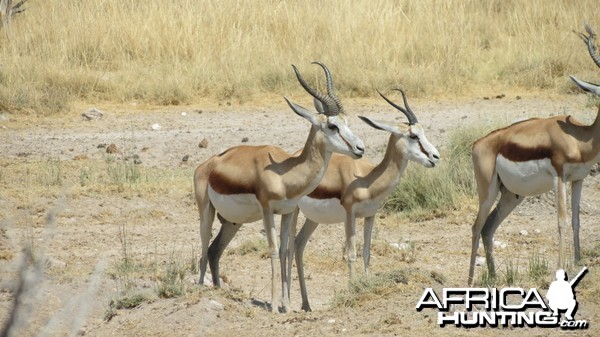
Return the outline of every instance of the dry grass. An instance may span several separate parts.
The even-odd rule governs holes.
[[[190,103],[202,98],[247,100],[264,93],[290,94],[300,90],[292,74],[290,63],[297,64],[310,80],[321,76],[319,68],[308,65],[310,61],[321,60],[332,68],[338,90],[345,96],[370,96],[374,94],[373,87],[404,86],[413,96],[459,94],[491,88],[566,91],[573,90],[566,76],[573,73],[593,81],[596,71],[582,43],[572,30],[581,30],[584,21],[599,29],[600,8],[594,0],[570,1],[555,0],[423,1],[283,1],[263,0],[191,1],[150,1],[91,0],[83,2],[30,0],[27,11],[13,21],[13,39],[0,36],[0,105],[1,109],[45,113],[65,111],[73,101],[139,101],[157,104],[175,104]]]

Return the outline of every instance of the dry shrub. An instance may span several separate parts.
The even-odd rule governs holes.
[[[569,90],[567,74],[593,79],[597,72],[582,43],[572,30],[580,30],[586,21],[600,31],[600,26],[591,19],[600,17],[600,8],[594,0],[571,1],[553,0],[519,0],[461,1],[411,0],[307,1],[238,0],[224,1],[131,1],[109,0],[69,1],[49,0],[29,3],[28,8],[13,24],[13,40],[0,36],[0,105],[15,110],[51,113],[68,109],[70,102],[83,99],[97,99],[111,101],[140,101],[156,104],[186,104],[202,97],[243,100],[260,93],[290,94],[300,91],[289,65],[295,63],[309,80],[323,77],[319,68],[308,65],[310,61],[321,60],[330,66],[339,92],[344,96],[374,96],[373,87],[403,86],[415,95],[462,94],[485,89]]]

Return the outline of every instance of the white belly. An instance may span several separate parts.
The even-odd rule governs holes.
[[[373,216],[375,215],[382,201],[378,200],[365,200],[354,205],[354,211],[356,218],[361,218]]]
[[[321,224],[328,224],[345,222],[346,216],[345,210],[342,206],[339,199],[335,198],[327,199],[316,199],[306,196],[301,198],[298,204],[299,208],[306,217],[315,222]]]
[[[501,181],[508,190],[518,195],[525,196],[532,196],[541,194],[553,189],[554,184],[553,179],[557,174],[551,163],[550,159],[544,159],[519,162],[514,162],[507,159],[500,154],[496,161],[496,168]]]
[[[252,222],[262,219],[262,208],[259,203],[254,194],[240,194],[228,195],[220,194],[212,189],[209,184],[208,191],[209,197],[217,212],[230,222],[240,224]]]
[[[585,163],[570,164],[568,163],[564,165],[565,177],[567,181],[574,181],[583,179],[588,176],[590,172],[592,167],[597,161],[597,159],[592,160],[592,161]]]

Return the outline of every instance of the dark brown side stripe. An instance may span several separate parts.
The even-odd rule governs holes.
[[[533,160],[538,160],[548,158],[549,160],[552,156],[552,148],[540,146],[536,147],[524,147],[519,144],[512,142],[507,142],[500,148],[499,153],[507,159],[514,162],[523,162]]]
[[[241,194],[255,194],[255,188],[251,183],[247,183],[243,181],[229,179],[227,176],[223,175],[218,172],[213,171],[209,178],[209,184],[217,193],[226,195]]]
[[[342,192],[337,189],[331,189],[327,187],[319,185],[315,190],[308,195],[308,197],[321,200],[322,199],[330,199],[334,198],[341,199],[341,193]]]

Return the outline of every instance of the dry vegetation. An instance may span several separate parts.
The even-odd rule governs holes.
[[[88,0],[84,1],[28,0],[27,10],[14,19],[11,36],[0,34],[0,117],[9,115],[7,123],[0,120],[0,142],[6,142],[0,163],[0,321],[7,322],[18,296],[19,276],[24,286],[23,312],[14,316],[12,335],[135,335],[320,335],[466,334],[467,330],[439,330],[429,314],[418,314],[412,309],[423,287],[464,286],[471,224],[477,210],[469,151],[472,140],[519,117],[572,113],[589,123],[590,101],[580,96],[568,80],[569,73],[591,81],[599,75],[576,34],[587,21],[600,32],[600,8],[595,0],[336,1],[220,0]],[[409,164],[400,186],[387,201],[374,229],[372,277],[360,276],[347,286],[342,226],[319,228],[306,251],[309,288],[316,313],[295,312],[286,316],[266,315],[263,306],[266,243],[259,226],[246,225],[222,258],[222,275],[229,288],[219,290],[197,286],[199,243],[197,212],[190,189],[193,166],[249,134],[250,144],[275,143],[291,151],[298,148],[305,134],[291,113],[273,123],[285,108],[280,96],[305,97],[292,74],[290,64],[297,64],[310,81],[319,81],[323,74],[309,62],[323,60],[332,70],[339,94],[352,110],[390,120],[389,107],[374,99],[374,88],[405,87],[432,143],[441,144],[442,163],[433,171]],[[482,270],[476,284],[484,286],[513,285],[547,287],[554,270],[555,220],[550,196],[529,201],[498,230],[509,249],[499,248],[498,278],[492,281]],[[585,186],[582,237],[584,262],[594,267],[578,289],[582,303],[581,315],[596,326],[600,320],[597,299],[600,294],[600,245],[594,221],[599,216],[600,184],[596,176]],[[374,163],[386,144],[386,136],[355,122],[353,126],[368,143]],[[81,123],[81,106],[105,105],[110,113],[101,121]],[[97,145],[108,140],[117,142],[121,153],[109,154]],[[503,100],[468,100],[501,92],[508,94]],[[152,133],[147,126],[163,117],[163,131]],[[209,138],[208,148],[201,150],[196,146],[201,138]],[[481,329],[483,337],[497,334],[494,329]],[[521,228],[531,230],[529,237],[518,235]],[[299,305],[299,294],[292,293],[294,307]],[[141,154],[142,164],[134,163],[135,154]],[[179,158],[191,154],[189,162]]]
[[[92,0],[86,1],[30,0],[25,11],[13,21],[13,39],[2,38],[0,45],[0,108],[41,113],[64,111],[74,101],[144,102],[158,104],[183,104],[195,102],[200,98],[251,100],[265,93],[286,94],[300,91],[291,73],[290,63],[298,64],[305,73],[319,71],[306,66],[309,61],[321,60],[333,69],[338,89],[343,96],[373,96],[373,87],[383,88],[402,85],[414,96],[464,94],[484,88],[566,91],[573,90],[566,79],[568,73],[591,79],[595,70],[573,30],[579,30],[585,21],[595,26],[600,10],[594,0],[570,1],[555,0],[423,1],[303,1],[245,0],[220,1],[168,0],[146,1]]]

